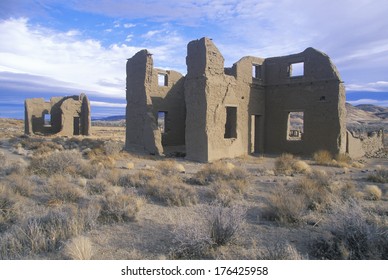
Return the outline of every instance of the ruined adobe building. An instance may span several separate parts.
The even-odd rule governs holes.
[[[248,56],[242,58],[230,68],[224,68],[224,58],[210,38],[203,38],[189,43],[187,49],[187,76],[174,72],[154,68],[152,56],[147,50],[142,50],[127,61],[127,74],[126,149],[138,147],[152,154],[162,154],[167,146],[185,146],[186,158],[190,160],[206,162],[224,158],[230,158],[253,153],[288,153],[310,155],[316,151],[324,149],[334,154],[352,152],[347,142],[345,99],[345,90],[338,71],[327,55],[312,48],[308,48],[302,53],[266,59]],[[299,119],[296,124],[293,119]]]
[[[84,93],[79,96],[52,97],[48,103],[42,98],[25,99],[25,134],[34,134],[38,133],[45,134],[58,134],[63,136],[84,135],[89,135],[91,126],[90,105],[88,98]]]

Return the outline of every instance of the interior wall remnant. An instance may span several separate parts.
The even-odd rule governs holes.
[[[164,146],[177,146],[185,144],[184,134],[185,112],[185,102],[183,92],[183,76],[177,71],[157,69],[153,67],[153,62],[152,55],[146,50],[142,50],[129,59],[128,59],[126,68],[127,74],[127,87],[126,96],[127,100],[126,117],[126,150],[139,149],[151,154],[162,155],[164,152]],[[163,132],[158,122],[160,112],[163,112]]]
[[[364,133],[360,135],[356,135],[349,131],[346,132],[347,142],[346,152],[348,153],[350,157],[355,158],[360,158],[364,156],[368,156],[372,155],[376,152],[382,150],[384,147],[384,134],[383,130],[378,130],[380,131],[368,133]]]
[[[85,93],[78,96],[53,97],[47,102],[42,98],[25,99],[25,134],[29,135],[34,134],[56,134],[64,136],[81,135],[90,135],[91,120],[90,111],[90,103]],[[76,118],[78,122],[74,122]]]
[[[300,53],[280,57],[264,58],[245,56],[230,67],[224,67],[224,58],[212,40],[207,37],[189,42],[186,57],[187,73],[184,77],[178,72],[153,68],[152,55],[146,50],[140,51],[127,61],[127,150],[136,144],[151,153],[162,154],[164,146],[185,145],[186,159],[203,162],[207,162],[225,158],[231,158],[252,153],[282,153],[286,152],[303,155],[310,155],[319,150],[327,150],[333,154],[344,153],[350,149],[345,124],[346,113],[345,104],[345,89],[338,71],[327,55],[313,48],[308,48]],[[290,124],[290,115],[294,113],[302,114],[302,125],[294,129]],[[162,134],[158,126],[158,112],[165,112],[164,129]]]

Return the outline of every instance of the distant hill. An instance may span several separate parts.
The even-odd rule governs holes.
[[[116,116],[111,116],[103,118],[93,118],[92,121],[118,121],[125,120],[125,115],[120,115]]]
[[[356,108],[369,112],[382,119],[387,119],[388,117],[388,108],[369,104],[361,104],[363,105],[359,105],[355,106]]]
[[[363,122],[361,123],[368,122],[377,122],[383,120],[375,114],[376,110],[374,105],[362,105],[354,106],[348,103],[346,103],[347,119],[347,123],[358,123]],[[368,110],[363,109],[364,107],[362,106],[367,106]]]

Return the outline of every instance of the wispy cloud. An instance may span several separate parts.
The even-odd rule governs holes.
[[[103,47],[98,40],[82,38],[77,30],[72,30],[62,33],[49,29],[29,24],[28,19],[24,18],[18,19],[10,19],[0,22],[0,65],[1,69],[29,74],[38,76],[45,77],[66,83],[70,83],[86,91],[99,92],[103,95],[121,97],[125,95],[125,86],[124,82],[125,76],[125,67],[126,59],[130,57],[142,48],[123,44],[113,44],[108,47]],[[104,80],[122,80],[121,87],[112,87],[112,84],[106,85],[99,81]]]
[[[387,107],[388,107],[388,100],[384,100],[366,99],[361,99],[357,100],[349,101],[347,102],[355,106],[357,105],[364,104],[370,104],[378,106]]]
[[[388,91],[388,81],[378,81],[376,82],[369,83],[363,84],[348,84],[345,88],[349,91],[359,91],[378,92],[382,92],[387,93]]]
[[[125,108],[126,106],[126,104],[122,103],[112,103],[106,102],[94,101],[90,101],[91,106],[99,107],[103,107],[120,108]]]

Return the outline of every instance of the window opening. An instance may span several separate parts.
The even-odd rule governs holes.
[[[161,86],[167,86],[168,84],[168,78],[167,74],[163,73],[158,73],[158,85]]]
[[[44,126],[47,127],[51,127],[51,114],[44,114]]]
[[[158,127],[162,134],[166,133],[166,122],[167,112],[159,111],[158,114],[158,120],[157,118]]]
[[[237,138],[237,107],[226,107],[226,116],[225,131],[224,138],[226,139],[233,138]]]
[[[252,77],[257,79],[261,79],[261,65],[257,65],[253,64],[252,67]]]
[[[290,64],[290,77],[296,77],[303,76],[304,74],[304,62],[298,62],[300,63],[296,63]]]
[[[287,136],[287,140],[295,141],[299,141],[303,139],[304,127],[304,112],[298,111],[300,112],[290,112],[288,115],[288,121]]]

